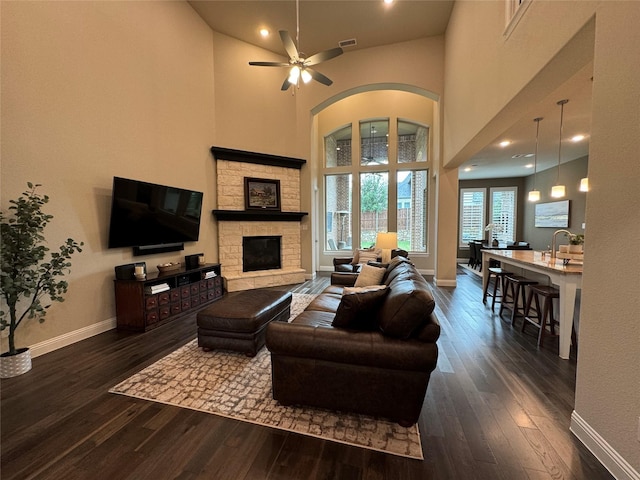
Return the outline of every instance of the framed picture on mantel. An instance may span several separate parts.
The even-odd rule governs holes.
[[[536,204],[535,206],[534,227],[562,227],[567,228],[569,225],[569,200],[563,200],[565,201],[560,201]]]
[[[280,180],[274,179],[262,179],[245,177],[245,209],[250,210],[258,209],[263,210],[280,211],[281,207],[280,200]]]

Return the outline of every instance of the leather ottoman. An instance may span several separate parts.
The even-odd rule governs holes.
[[[197,313],[198,339],[198,346],[207,351],[213,349],[225,349],[244,353],[248,356],[255,356],[260,349],[264,346],[266,326],[272,321],[281,321],[285,322],[289,320],[292,294],[288,292],[256,289],[229,293],[209,307]]]

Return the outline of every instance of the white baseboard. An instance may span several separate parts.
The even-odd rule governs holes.
[[[116,328],[116,318],[112,318],[59,336],[30,346],[31,354],[32,358],[34,358],[94,336]]]
[[[633,468],[617,451],[612,448],[604,438],[595,430],[574,410],[571,416],[570,430],[591,452],[610,473],[618,480],[640,480],[640,473]]]
[[[456,287],[457,285],[457,281],[455,280],[446,280],[442,279],[434,278],[434,281],[437,287]]]

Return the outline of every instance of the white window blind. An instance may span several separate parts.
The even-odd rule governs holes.
[[[490,223],[497,225],[493,232],[495,238],[504,243],[516,240],[516,215],[517,187],[498,187],[490,189],[490,195],[491,199],[490,208]]]
[[[459,243],[461,247],[466,247],[470,241],[484,238],[486,191],[485,189],[460,189],[460,226],[459,230],[460,234]]]

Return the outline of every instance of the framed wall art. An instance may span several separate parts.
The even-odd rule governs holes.
[[[535,206],[534,227],[558,227],[567,228],[569,225],[569,200],[568,200],[536,204]]]
[[[245,177],[245,209],[259,209],[280,211],[281,207],[280,200],[280,180],[270,179],[262,179]]]

